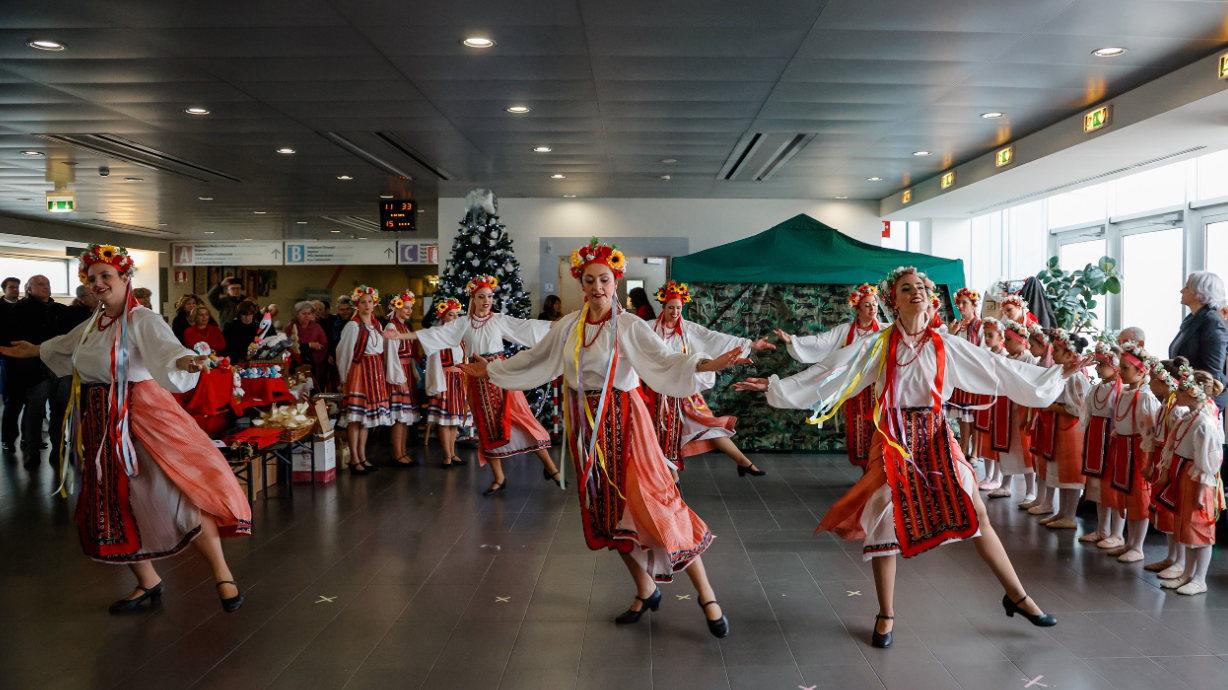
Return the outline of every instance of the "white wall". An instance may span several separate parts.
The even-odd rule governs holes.
[[[877,201],[770,200],[746,199],[579,199],[499,198],[499,217],[512,236],[525,287],[533,297],[535,311],[540,308],[540,237],[597,236],[603,240],[620,237],[687,237],[692,253],[758,234],[795,215],[804,213],[854,238],[877,246],[881,237],[881,222],[877,214]],[[441,272],[450,255],[452,243],[465,211],[464,198],[440,198],[439,203],[439,236]]]
[[[930,227],[930,247],[925,251],[934,255],[952,259],[960,259],[964,261],[965,285],[979,291],[985,287],[973,283],[971,240],[972,224],[971,219],[949,218],[934,218],[928,220]]]

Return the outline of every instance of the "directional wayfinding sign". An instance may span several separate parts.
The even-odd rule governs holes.
[[[229,243],[222,242],[198,243],[172,243],[172,264],[176,266],[246,266],[283,265],[283,242],[274,242],[253,241]]]
[[[398,264],[405,265],[422,265],[438,263],[438,243],[398,242]]]
[[[295,241],[297,242],[285,242],[285,265],[319,265],[323,264],[342,265],[395,265],[397,261],[396,241],[363,241],[339,242]]]

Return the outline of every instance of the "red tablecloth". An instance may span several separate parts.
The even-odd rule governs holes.
[[[187,393],[174,395],[186,411],[194,415],[209,416],[216,416],[231,404],[232,374],[229,369],[213,369],[201,373],[197,387]]]
[[[264,407],[277,403],[292,402],[296,399],[288,389],[283,378],[242,379],[241,385],[244,391],[243,399],[236,401],[232,400],[231,405],[236,414],[241,415],[249,408],[258,407]]]

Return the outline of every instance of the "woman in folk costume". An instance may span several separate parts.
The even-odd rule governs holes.
[[[681,399],[713,386],[715,371],[750,361],[739,358],[741,346],[712,359],[704,352],[675,353],[655,335],[649,323],[617,306],[617,287],[625,266],[624,254],[595,240],[572,254],[572,273],[580,282],[587,300],[581,312],[568,314],[534,347],[505,360],[487,362],[483,357],[461,367],[470,376],[510,390],[526,390],[564,376],[567,444],[577,475],[585,537],[589,548],[618,550],[639,589],[631,608],[616,619],[617,623],[636,623],[647,609],[657,610],[662,596],[654,582],[670,582],[675,572],[685,569],[696,589],[711,632],[719,638],[728,635],[728,623],[717,604],[700,557],[714,538],[705,524],[684,503],[672,481],[651,418],[637,390],[641,379],[655,391]]]
[[[948,333],[962,337],[975,346],[981,346],[983,341],[982,319],[978,316],[979,293],[966,287],[958,290],[955,295],[954,301],[959,317],[948,326]],[[965,391],[956,389],[946,407],[958,420],[960,432],[960,443],[966,457],[973,457],[976,408],[988,402]]]
[[[420,417],[417,395],[418,390],[417,375],[413,365],[415,357],[415,344],[410,340],[388,339],[387,347],[394,351],[395,361],[394,365],[400,369],[399,382],[389,384],[389,404],[393,423],[391,433],[394,460],[393,466],[403,468],[414,467],[418,461],[409,459],[406,447],[409,426],[417,423]],[[417,298],[412,291],[406,290],[390,298],[388,305],[390,312],[385,330],[399,334],[412,332],[412,310]]]
[[[646,386],[643,390],[657,429],[659,444],[667,460],[683,470],[683,458],[718,449],[736,461],[739,475],[764,476],[766,472],[759,470],[737,447],[730,439],[735,433],[736,416],[715,417],[700,394],[679,398],[661,394]],[[688,285],[670,281],[656,292],[655,299],[663,305],[661,314],[652,322],[656,333],[673,352],[723,352],[736,348],[746,357],[752,350],[776,349],[764,339],[753,340],[721,334],[682,318],[683,306],[691,300]]]
[[[1188,596],[1207,592],[1206,578],[1212,554],[1210,548],[1215,542],[1215,524],[1226,505],[1220,472],[1223,451],[1224,435],[1219,423],[1219,412],[1212,399],[1224,391],[1224,385],[1206,371],[1192,371],[1189,376],[1181,380],[1176,404],[1189,410],[1173,427],[1162,451],[1178,469],[1172,474],[1162,476],[1157,490],[1161,491],[1161,498],[1174,513],[1174,533],[1185,551],[1186,572],[1176,578],[1163,580],[1160,586]],[[1175,491],[1167,491],[1166,483],[1176,483]]]
[[[353,295],[354,312],[352,318],[343,328],[338,343],[336,361],[345,396],[342,401],[339,425],[346,427],[348,444],[351,452],[350,472],[354,474],[366,474],[378,470],[366,457],[366,445],[370,429],[379,426],[391,426],[393,422],[389,385],[404,384],[404,373],[397,356],[396,348],[389,347],[380,323],[374,316],[374,309],[379,300],[379,293],[377,289],[363,285],[356,288]]]
[[[1084,368],[1087,363],[1082,353],[1089,343],[1084,337],[1070,334],[1063,329],[1046,329],[1046,333],[1053,345],[1053,361],[1062,367],[1065,386],[1057,401],[1045,410],[1053,416],[1052,431],[1052,458],[1046,460],[1045,484],[1048,489],[1059,493],[1059,509],[1057,514],[1039,521],[1050,529],[1075,529],[1078,525],[1075,519],[1076,509],[1086,481],[1082,471],[1084,435],[1080,427],[1080,422],[1091,385]]]
[[[1000,306],[1003,316],[1003,320],[1009,320],[1027,327],[1040,324],[1029,308],[1029,304],[1020,294],[1005,294],[1000,301]]]
[[[1028,408],[1018,404],[1005,396],[997,396],[992,407],[988,410],[992,421],[988,426],[988,447],[981,446],[986,452],[997,454],[996,477],[990,478],[987,467],[986,482],[998,479],[997,484],[982,482],[978,488],[989,491],[988,498],[1008,498],[1012,496],[1013,478],[1018,475],[1023,475],[1025,480],[1025,500],[1032,500],[1036,494],[1034,461],[1030,448],[1030,432],[1027,421]],[[1014,322],[1002,321],[1001,326],[1004,337],[1003,349],[1006,359],[1030,366],[1035,364],[1035,359],[1027,349],[1026,328]]]
[[[68,333],[36,345],[22,340],[0,350],[4,356],[23,358],[39,357],[58,376],[73,376],[61,468],[61,495],[67,498],[79,478],[81,485],[75,518],[83,551],[97,562],[128,565],[138,580],[135,592],[110,606],[113,613],[131,611],[147,599],[156,605],[165,588],[151,561],[178,553],[193,543],[212,569],[223,609],[231,613],[244,602],[225,560],[220,538],[251,535],[251,508],[228,465],[209,438],[170,394],[193,390],[207,359],[182,346],[161,316],[137,304],[130,283],[135,267],[125,248],[93,244],[81,255],[79,275],[102,305],[91,317]]]
[[[790,335],[778,329],[774,332],[787,346],[788,353],[797,361],[808,364],[821,362],[837,350],[862,341],[878,333],[884,327],[877,319],[879,308],[878,290],[876,286],[863,283],[849,294],[848,303],[854,309],[855,319],[820,334],[804,336]],[[864,468],[869,460],[871,443],[874,431],[871,415],[873,407],[873,390],[868,389],[845,403],[845,440],[850,462],[854,465]]]
[[[427,356],[425,370],[427,395],[430,396],[427,416],[428,422],[435,425],[446,458],[442,466],[446,468],[467,463],[454,452],[459,427],[473,425],[466,398],[466,378],[458,366],[464,362],[464,349],[458,346],[434,351]],[[445,325],[461,317],[463,307],[457,299],[449,298],[437,303],[435,307],[439,325]]]
[[[911,557],[946,542],[971,539],[1006,591],[1002,603],[1008,616],[1020,613],[1038,627],[1056,625],[1026,594],[988,518],[976,488],[975,474],[956,443],[941,407],[957,387],[978,395],[1004,395],[1023,405],[1046,406],[1058,397],[1063,387],[1060,367],[1045,370],[999,358],[959,337],[928,327],[928,296],[923,276],[911,267],[894,270],[879,289],[897,315],[895,322],[868,347],[846,347],[815,367],[787,379],[752,379],[737,386],[743,390],[767,390],[769,404],[779,408],[815,408],[815,422],[829,418],[840,404],[869,385],[876,388],[875,424],[878,430],[868,471],[824,516],[817,531],[831,531],[846,539],[864,538],[863,558],[872,561],[880,608],[871,642],[878,647],[891,646],[896,553]]]
[[[1046,480],[1049,461],[1053,460],[1054,420],[1054,412],[1050,410],[1033,409],[1028,411],[1031,451],[1034,467],[1039,483],[1036,497],[1019,505],[1020,509],[1027,510],[1029,514],[1042,515],[1053,513],[1056,489],[1048,485]],[[1036,360],[1036,364],[1045,369],[1054,365],[1053,346],[1049,334],[1038,324],[1034,323],[1028,327],[1028,344],[1030,352]]]
[[[1125,514],[1128,524],[1128,536],[1124,545],[1106,550],[1106,554],[1118,556],[1118,561],[1126,563],[1142,560],[1144,556],[1142,549],[1149,523],[1151,496],[1151,484],[1143,473],[1151,452],[1156,446],[1154,431],[1162,405],[1148,386],[1147,353],[1136,342],[1128,341],[1122,344],[1119,374],[1123,387],[1117,399],[1113,417],[1114,435],[1111,440],[1111,458],[1106,471],[1111,491],[1105,491],[1102,483],[1102,498],[1107,506]],[[1164,440],[1160,439],[1159,443],[1162,448]]]
[[[1112,458],[1113,417],[1122,384],[1119,377],[1122,349],[1116,344],[1101,340],[1095,347],[1096,374],[1101,381],[1088,392],[1080,425],[1084,435],[1082,472],[1086,478],[1085,498],[1097,504],[1098,527],[1096,531],[1079,537],[1080,542],[1093,543],[1100,549],[1113,549],[1124,545],[1125,519],[1110,508],[1113,499],[1105,500],[1106,495],[1112,492],[1111,477],[1108,471]]]
[[[490,464],[494,475],[493,482],[483,495],[490,496],[506,489],[506,480],[501,463],[501,459],[528,452],[535,452],[543,466],[543,478],[561,484],[561,475],[547,452],[551,445],[549,435],[532,413],[521,390],[506,390],[486,380],[472,379],[468,381],[468,401],[479,434],[479,457],[482,465]],[[523,319],[491,311],[500,281],[493,276],[481,276],[469,282],[467,288],[471,296],[470,311],[467,317],[419,331],[402,334],[402,338],[417,339],[427,356],[442,350],[462,347],[469,361],[476,361],[479,356],[489,361],[503,359],[504,339],[530,349],[549,333],[553,322]]]
[[[1165,559],[1144,565],[1144,570],[1160,573],[1163,579],[1176,579],[1185,573],[1185,550],[1178,540],[1174,531],[1175,517],[1172,508],[1172,495],[1178,483],[1174,481],[1179,463],[1173,463],[1171,454],[1164,454],[1164,444],[1178,423],[1189,412],[1188,408],[1177,404],[1177,394],[1180,390],[1180,381],[1193,373],[1185,357],[1178,357],[1173,360],[1160,361],[1154,357],[1145,361],[1150,373],[1150,388],[1162,406],[1157,418],[1151,459],[1144,473],[1155,488],[1152,493],[1150,509],[1152,527],[1166,535],[1168,550]],[[1162,487],[1167,487],[1168,495],[1163,494]]]

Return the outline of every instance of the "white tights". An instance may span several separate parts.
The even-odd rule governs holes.
[[[1205,585],[1212,554],[1212,549],[1207,545],[1194,546],[1190,545],[1183,545],[1185,554],[1185,561],[1187,565],[1186,573],[1188,580]]]

